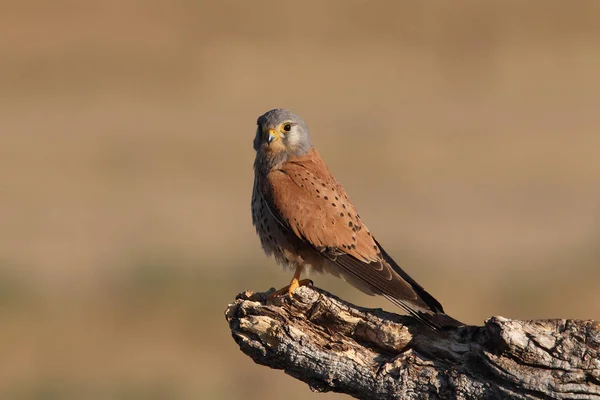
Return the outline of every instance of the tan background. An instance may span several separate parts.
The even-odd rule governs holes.
[[[231,340],[222,311],[244,289],[262,290],[286,284],[291,277],[263,256],[251,225],[249,205],[252,184],[253,140],[256,116],[271,108],[286,107],[305,117],[315,144],[349,193],[365,221],[400,264],[442,302],[449,313],[472,324],[494,315],[518,318],[570,317],[600,319],[600,2],[370,2],[364,1],[244,2],[107,0],[80,2],[4,1],[0,15],[0,360],[0,399],[292,399],[317,398],[306,386],[279,372],[254,365]],[[315,276],[317,284],[357,304],[397,309],[380,299],[365,296],[339,280]]]

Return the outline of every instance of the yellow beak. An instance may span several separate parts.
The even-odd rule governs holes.
[[[267,140],[268,144],[269,144],[275,140],[279,139],[280,137],[279,133],[275,130],[273,129],[269,129],[268,132],[269,134]]]

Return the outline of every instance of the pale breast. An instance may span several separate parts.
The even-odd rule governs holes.
[[[262,247],[266,254],[274,256],[278,263],[285,267],[293,268],[305,262],[300,255],[300,253],[305,245],[278,222],[271,211],[260,190],[259,185],[255,178],[251,204],[253,224],[260,239]]]

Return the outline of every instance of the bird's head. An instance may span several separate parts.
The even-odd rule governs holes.
[[[288,110],[282,109],[274,109],[267,112],[258,118],[256,135],[254,141],[254,148],[258,154],[278,158],[292,156],[292,155],[299,156],[306,154],[311,147],[310,137],[307,126],[301,118]]]

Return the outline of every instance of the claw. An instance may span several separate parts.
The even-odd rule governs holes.
[[[287,293],[288,297],[292,299],[294,291],[300,286],[313,285],[313,281],[309,279],[299,280],[303,267],[301,266],[297,266],[295,271],[294,276],[289,285],[271,294],[268,298],[271,299],[283,295]]]

